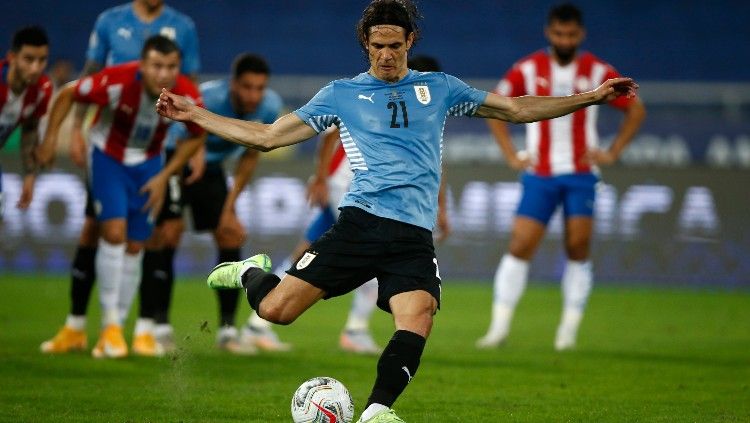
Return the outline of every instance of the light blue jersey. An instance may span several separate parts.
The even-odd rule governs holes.
[[[181,72],[186,75],[198,74],[200,67],[200,62],[198,40],[195,25],[191,18],[165,5],[160,16],[150,23],[143,22],[134,14],[132,2],[105,10],[98,17],[90,37],[86,58],[102,65],[109,66],[123,63],[139,59],[142,47],[146,39],[154,35],[163,35],[175,41],[181,50]]]
[[[410,70],[403,79],[395,83],[386,83],[365,72],[352,79],[333,81],[323,88],[304,106],[294,113],[318,133],[334,124],[339,127],[342,142],[354,174],[350,189],[339,206],[354,206],[378,216],[411,224],[432,230],[435,224],[438,208],[437,201],[441,172],[442,136],[447,116],[472,116],[485,100],[487,93],[470,87],[455,77],[439,72],[419,72]]]
[[[261,101],[253,113],[239,114],[235,111],[231,103],[230,88],[230,80],[224,79],[204,82],[200,86],[201,95],[206,109],[218,115],[267,124],[273,123],[280,115],[283,105],[281,97],[274,91],[267,88]],[[240,152],[245,151],[245,147],[225,140],[210,132],[206,141],[206,162],[208,166],[219,165],[227,158]],[[177,140],[183,139],[189,136],[184,124],[174,124],[169,128],[166,141],[168,148],[174,148]]]

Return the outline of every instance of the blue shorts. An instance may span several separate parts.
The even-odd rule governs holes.
[[[516,214],[537,220],[546,226],[559,204],[562,204],[565,219],[576,216],[593,217],[595,196],[595,187],[600,178],[591,173],[575,174],[547,177],[542,177],[526,172],[522,174],[521,181],[523,188],[523,194]]]
[[[305,233],[305,239],[311,243],[317,240],[335,224],[336,218],[333,211],[330,206],[320,209],[317,216],[309,225]]]
[[[142,186],[162,169],[162,158],[157,156],[138,165],[128,166],[122,164],[94,147],[91,160],[90,183],[97,220],[102,221],[118,218],[125,218],[127,222],[127,239],[137,241],[144,241],[150,237],[153,229],[153,223],[148,211],[141,211],[149,196],[139,193]]]

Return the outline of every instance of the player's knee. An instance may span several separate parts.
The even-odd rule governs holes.
[[[588,236],[577,236],[569,236],[566,240],[566,249],[567,255],[569,259],[579,261],[585,260],[589,257],[590,239]]]
[[[289,325],[299,316],[296,314],[291,312],[290,308],[281,303],[268,301],[262,301],[257,314],[264,319],[272,323],[282,325]]]
[[[511,240],[509,247],[509,253],[518,259],[527,260],[527,261],[531,259],[534,253],[535,247],[529,240],[522,237],[518,237],[514,236]]]
[[[125,235],[124,231],[112,230],[102,231],[101,238],[105,241],[110,244],[121,244],[125,243],[126,239],[126,235]]]

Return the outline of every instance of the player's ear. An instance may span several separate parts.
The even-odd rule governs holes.
[[[408,51],[411,47],[413,44],[415,37],[415,36],[414,32],[410,32],[407,36],[406,45],[406,50]]]

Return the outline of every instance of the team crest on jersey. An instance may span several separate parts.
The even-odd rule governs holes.
[[[306,252],[301,259],[297,262],[296,266],[295,266],[297,270],[301,270],[307,267],[317,256],[318,255],[312,252]]]
[[[430,103],[431,99],[429,88],[427,85],[414,85],[414,89],[416,94],[417,100],[422,104],[426,105]]]
[[[160,35],[161,35],[171,40],[175,40],[176,36],[176,29],[173,27],[167,26],[160,28]]]

